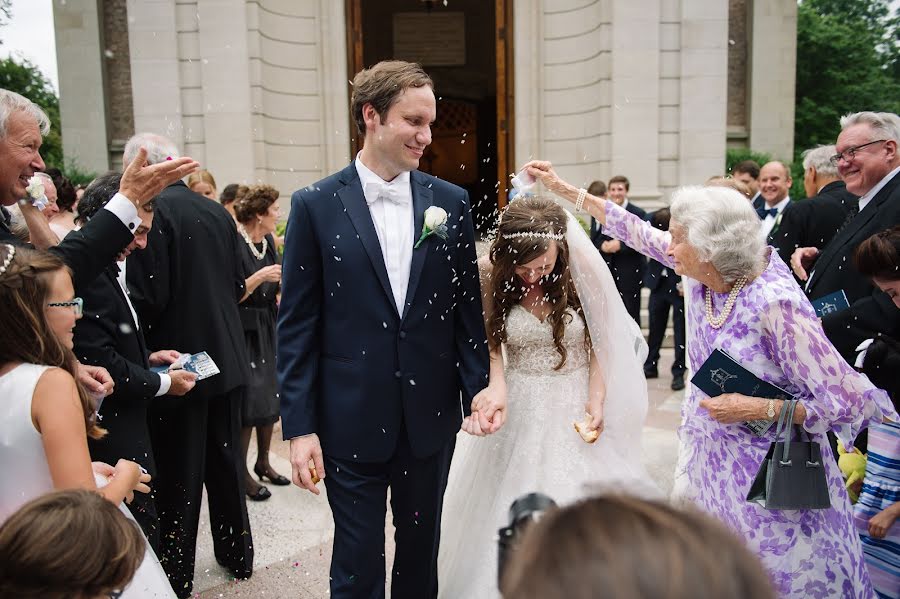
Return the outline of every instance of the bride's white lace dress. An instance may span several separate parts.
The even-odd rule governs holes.
[[[539,320],[518,304],[508,313],[505,369],[508,409],[506,424],[495,435],[479,438],[459,433],[444,502],[439,560],[439,596],[449,598],[499,597],[497,589],[497,530],[508,523],[509,506],[517,497],[530,492],[543,492],[561,505],[586,497],[592,490],[611,489],[655,497],[661,495],[641,465],[639,432],[646,413],[645,409],[620,409],[629,402],[607,401],[604,413],[605,429],[596,443],[587,445],[573,427],[573,421],[583,419],[588,394],[589,354],[584,345],[584,320],[572,313],[563,338],[568,357],[562,369],[553,370],[561,358],[553,342],[551,324]],[[622,351],[632,351],[628,345]]]

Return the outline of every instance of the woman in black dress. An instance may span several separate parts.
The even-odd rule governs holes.
[[[273,428],[279,417],[279,404],[275,367],[275,328],[277,307],[276,298],[281,278],[281,269],[273,237],[279,213],[277,201],[279,191],[268,185],[251,186],[240,199],[236,200],[234,209],[239,231],[245,242],[241,256],[246,280],[246,292],[240,303],[240,312],[250,360],[250,375],[242,416],[242,443],[245,466],[252,430],[256,427],[258,452],[254,471],[261,481],[267,479],[274,485],[289,485],[289,479],[275,472],[269,462],[269,451]],[[272,496],[268,489],[255,481],[247,471],[246,495],[252,500],[261,501]]]

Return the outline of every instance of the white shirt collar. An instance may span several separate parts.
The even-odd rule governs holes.
[[[896,175],[900,172],[900,165],[894,169],[883,178],[871,189],[865,194],[859,198],[859,210],[862,211],[881,189]]]
[[[371,182],[384,184],[388,183],[395,185],[399,188],[403,188],[409,191],[410,171],[404,171],[399,174],[390,182],[385,181],[365,165],[362,161],[361,152],[356,155],[355,164],[361,184],[365,194],[366,184]]]
[[[790,202],[790,197],[789,195],[773,207],[777,210],[779,215],[787,206]],[[765,205],[765,208],[769,209],[768,205]]]
[[[629,205],[629,201],[627,197],[626,198],[625,197],[621,206],[624,210]]]

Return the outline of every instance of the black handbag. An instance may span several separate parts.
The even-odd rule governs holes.
[[[831,507],[825,471],[819,443],[811,440],[805,430],[799,427],[801,440],[792,441],[793,416],[797,400],[787,400],[783,405],[778,423],[775,439],[771,444],[747,495],[747,501],[756,501],[767,510],[796,510],[825,509]]]

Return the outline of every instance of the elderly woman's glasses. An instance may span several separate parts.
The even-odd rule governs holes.
[[[52,302],[47,304],[48,307],[70,307],[74,309],[75,314],[79,317],[83,315],[83,299],[79,297],[75,297],[73,300],[65,302]]]
[[[856,146],[851,147],[840,153],[838,153],[830,157],[830,161],[833,165],[837,166],[842,159],[848,162],[853,159],[858,151],[868,146],[878,143],[882,143],[889,140],[882,139],[881,140],[877,140]]]

